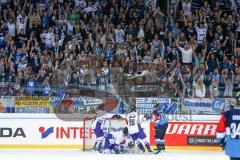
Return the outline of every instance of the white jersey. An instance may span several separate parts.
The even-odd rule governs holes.
[[[113,136],[115,140],[115,143],[119,145],[119,146],[123,146],[124,148],[128,148],[128,144],[131,142],[133,142],[133,141],[130,136],[125,136],[122,131],[118,132],[113,132],[111,133]]]
[[[208,28],[209,27],[205,24],[203,28],[195,27],[197,34],[197,41],[198,43],[202,43],[207,34]]]
[[[101,118],[96,118],[92,123],[92,129],[97,129],[97,128],[102,130],[104,126],[104,121],[105,123],[104,118],[99,117]],[[97,125],[100,123],[100,126]]]
[[[186,50],[183,48],[179,47],[180,52],[181,50],[182,56],[182,62],[185,63],[192,63],[192,60],[193,52],[192,48],[190,48]]]
[[[132,112],[127,115],[127,120],[128,124],[127,125],[129,134],[134,134],[139,132],[139,117],[137,112]]]
[[[109,127],[111,122],[107,119],[113,118],[111,117],[115,114],[105,114],[95,119],[92,123],[92,129],[96,129],[97,128],[103,130],[104,132],[108,132]]]
[[[22,24],[21,19],[22,18],[23,18],[20,14],[17,18],[17,33],[19,33],[21,29],[24,29],[24,33],[26,33],[26,30],[28,18],[26,17],[25,16],[24,21]]]
[[[8,34],[13,37],[15,37],[16,33],[15,34],[16,28],[16,27],[15,23],[9,24],[11,23],[7,23],[8,30]]]
[[[45,45],[49,46],[53,46],[54,42],[54,34],[52,33],[46,32],[48,33],[44,33],[41,35],[45,44]]]

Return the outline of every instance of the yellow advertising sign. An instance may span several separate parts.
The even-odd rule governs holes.
[[[34,107],[39,108],[48,108],[50,105],[50,98],[48,97],[16,97],[15,100],[15,107],[18,108],[36,108]]]

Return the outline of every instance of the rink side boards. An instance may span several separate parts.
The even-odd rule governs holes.
[[[0,149],[71,149],[82,150],[83,147],[82,142],[81,134],[82,126],[82,122],[77,120],[73,121],[65,121],[58,119],[56,115],[52,114],[9,114],[3,113],[5,114],[0,114],[0,128],[11,128],[12,132],[8,137],[2,137],[0,134]],[[47,137],[43,138],[41,137],[40,128],[42,125],[45,129],[45,131],[53,126],[55,130],[60,130],[62,126],[62,128],[75,128],[75,130],[79,135],[79,137],[68,137],[68,139],[61,139],[61,135],[57,134],[50,133]],[[169,150],[202,150],[219,151],[223,150],[219,147],[213,146],[167,146],[166,149]],[[218,116],[203,116],[193,115],[191,120],[194,122],[207,122],[205,121],[213,122],[217,122],[220,117]],[[17,128],[22,128],[26,137],[16,136],[15,138],[13,135]],[[89,146],[90,149],[93,146]]]
[[[1,144],[0,147],[0,149],[72,149],[81,150],[83,149],[83,145],[23,145],[25,144],[19,145],[15,145]],[[210,147],[192,146],[168,146],[167,145],[166,150],[196,150],[213,151],[222,151],[222,148],[220,147]],[[153,145],[151,148],[155,148]]]

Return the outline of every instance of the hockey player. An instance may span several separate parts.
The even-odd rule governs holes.
[[[111,137],[103,136],[107,134],[106,128],[108,128],[109,123],[107,123],[107,119],[113,118],[117,118],[118,119],[122,117],[120,115],[112,114],[103,114],[105,115],[100,115],[102,116],[97,118],[93,121],[92,126],[92,128],[96,136],[96,141],[94,145],[94,148],[92,148],[96,151],[102,152],[102,150],[104,143],[103,145],[104,139],[105,137],[109,138]]]
[[[136,109],[134,105],[133,107],[132,105],[130,113],[128,114],[126,118],[127,118],[127,125],[129,134],[134,142],[136,143],[139,149],[143,152],[145,152],[145,149],[141,142],[142,141],[150,154],[152,151],[146,135],[144,132],[143,128],[141,126],[141,122],[139,114],[137,113],[135,109]]]
[[[165,150],[165,142],[164,138],[166,133],[166,131],[168,127],[168,121],[166,117],[164,112],[160,109],[154,109],[153,113],[152,114],[153,119],[154,121],[155,137],[155,142],[157,147],[158,148],[154,149],[153,153],[156,154],[162,151],[163,150]]]
[[[122,133],[118,138],[119,140],[116,142],[119,143],[120,148],[120,152],[123,153],[131,153],[131,149],[133,149],[135,145],[134,144],[132,138],[129,136],[128,129],[127,127],[123,128]]]
[[[92,126],[92,128],[96,136],[96,141],[94,145],[94,148],[92,148],[96,151],[97,151],[101,152],[102,144],[104,139],[104,135],[103,128],[105,121],[103,117],[98,117],[100,118],[97,118],[93,121]]]
[[[235,105],[232,101],[232,103],[230,103],[230,108],[229,110],[224,112],[217,127],[217,132],[216,137],[217,135],[217,141],[223,146],[225,146],[225,151],[228,156],[230,156],[230,160],[240,160],[240,150],[239,152],[240,144],[240,109],[235,109]],[[237,102],[238,100],[238,105],[240,105],[240,100],[238,97]],[[225,143],[225,137],[226,139],[226,147],[224,143]]]
[[[114,138],[113,134],[109,133],[107,133],[104,140],[104,153],[113,153],[117,154],[121,153],[119,151],[119,147],[116,143],[115,140],[115,136]]]
[[[112,132],[113,133],[107,133],[104,142],[104,153],[113,153],[117,154],[122,153],[127,153],[129,150],[130,149],[134,147],[134,146],[131,140],[128,139],[128,130],[126,126],[120,133],[120,134]]]

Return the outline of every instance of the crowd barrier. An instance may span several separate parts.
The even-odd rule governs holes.
[[[3,149],[11,148],[18,149],[62,149],[78,149],[80,150],[83,146],[83,139],[85,135],[87,139],[88,138],[94,135],[93,131],[89,128],[83,128],[83,122],[77,119],[69,121],[62,119],[58,119],[57,115],[51,114],[7,114],[0,114],[0,148]],[[193,115],[191,121],[187,120],[175,121],[170,121],[169,126],[167,131],[166,140],[167,149],[190,149],[201,150],[205,149],[210,150],[221,150],[216,143],[215,139],[217,122],[218,122],[220,117],[215,115],[207,115],[209,116],[201,115]],[[154,138],[153,123],[150,121],[145,121],[143,124],[143,128],[149,139],[151,146],[154,147],[155,143]]]
[[[103,103],[103,99],[96,98],[83,96],[79,97],[58,97],[54,96],[48,97],[36,97],[32,96],[26,97],[14,97],[2,96],[0,99],[0,113],[57,113],[62,112],[62,108],[67,107],[71,109],[70,113],[78,113],[83,111],[87,112],[92,108],[96,108],[99,104]],[[141,113],[150,115],[156,106],[161,108],[166,114],[181,114],[190,115],[218,115],[222,113],[222,111],[227,110],[230,103],[236,101],[234,98],[198,98],[180,98],[146,97],[139,97],[135,99],[137,111]],[[123,101],[119,100],[118,109],[116,112],[120,113],[124,113],[127,109],[127,105],[124,105]]]

